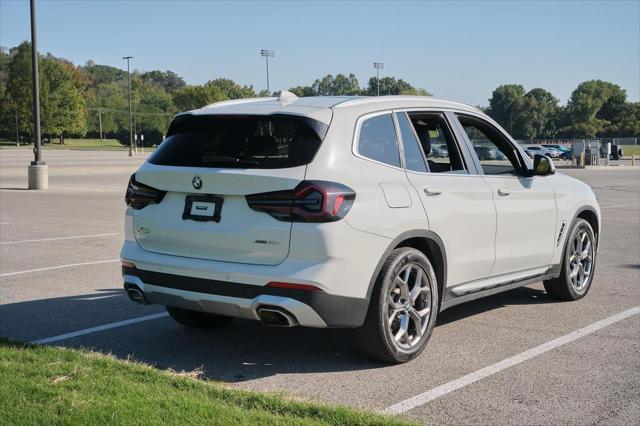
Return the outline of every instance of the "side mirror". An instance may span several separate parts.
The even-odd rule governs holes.
[[[555,173],[555,167],[552,160],[548,157],[544,155],[536,154],[534,157],[534,167],[533,174],[539,176],[544,176],[551,175]]]

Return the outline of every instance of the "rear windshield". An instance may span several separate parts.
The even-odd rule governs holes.
[[[194,167],[271,169],[294,167],[307,164],[312,160],[319,147],[327,129],[327,125],[308,118],[287,115],[251,116],[203,116],[183,115],[175,118],[169,129],[168,136],[148,159],[150,163],[160,165]]]

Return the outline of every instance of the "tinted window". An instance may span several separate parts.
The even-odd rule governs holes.
[[[427,160],[427,164],[430,172],[435,173],[458,173],[465,172],[464,164],[456,142],[452,135],[447,123],[441,114],[427,113],[409,113],[412,124],[418,137]]]
[[[389,113],[369,118],[362,122],[360,129],[358,143],[358,153],[370,159],[394,166],[400,167],[400,160],[396,140],[396,135],[391,114]]]
[[[402,139],[404,151],[406,168],[409,170],[420,172],[426,172],[427,170],[425,163],[424,157],[417,138],[414,132],[412,125],[407,117],[405,113],[396,113],[397,118]]]
[[[307,119],[281,115],[265,116],[196,116],[187,115],[176,117],[170,127],[168,136],[149,159],[151,164],[192,167],[240,168],[252,168],[265,169],[295,167],[309,163],[320,146],[321,138],[316,130],[326,128],[323,124]]]
[[[516,174],[521,168],[520,163],[520,159],[511,143],[495,128],[489,124],[481,120],[474,117],[459,115],[458,118],[471,142],[485,174]],[[539,147],[534,147],[534,149],[539,149]]]

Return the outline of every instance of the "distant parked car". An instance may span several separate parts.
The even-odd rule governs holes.
[[[474,149],[479,160],[496,160],[497,158],[496,151],[488,147],[484,146],[474,146]]]
[[[442,147],[432,146],[431,151],[432,156],[438,158],[444,158],[448,157],[448,151],[445,149],[440,148]]]
[[[612,143],[611,148],[610,160],[619,160],[623,155],[623,151],[622,147],[618,145],[613,144]]]
[[[562,160],[565,161],[570,159],[571,157],[571,153],[572,151],[570,147],[564,145],[556,144],[543,144],[542,146],[548,149],[553,149],[558,151],[559,153],[558,157]]]
[[[530,158],[534,158],[536,154],[540,155],[544,155],[554,159],[560,157],[558,151],[549,149],[541,145],[531,145],[524,148]]]

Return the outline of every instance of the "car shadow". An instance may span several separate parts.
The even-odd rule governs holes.
[[[640,264],[624,264],[620,266],[623,268],[630,269],[636,269],[640,270]]]
[[[528,287],[521,287],[512,290],[458,305],[450,308],[440,313],[437,320],[436,326],[443,325],[496,309],[516,305],[528,305],[554,303],[561,303],[562,301],[549,297],[545,290]]]
[[[57,346],[88,349],[111,354],[122,359],[132,359],[152,365],[160,369],[171,369],[177,371],[199,371],[202,378],[231,382],[242,382],[282,374],[355,371],[391,367],[387,364],[370,360],[357,350],[354,331],[349,329],[280,328],[267,326],[259,322],[239,319],[222,328],[214,330],[200,330],[188,329],[165,317],[88,334],[53,343]],[[92,294],[31,301],[0,305],[0,336],[29,341],[165,311],[157,305],[143,306],[129,302],[121,289],[104,289]],[[436,326],[472,317],[504,306],[551,303],[544,291],[525,287],[450,308],[439,316]],[[28,334],[21,330],[32,330]]]

